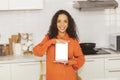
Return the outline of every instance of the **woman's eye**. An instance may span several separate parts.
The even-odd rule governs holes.
[[[66,20],[63,22],[68,23],[68,21]]]
[[[68,23],[68,21],[67,20],[61,21],[62,20],[57,20],[57,23],[63,22],[64,23]]]
[[[62,21],[58,20],[57,23],[58,23]]]

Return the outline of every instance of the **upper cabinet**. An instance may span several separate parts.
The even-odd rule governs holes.
[[[43,9],[43,0],[0,0],[0,10],[26,10],[39,9]]]
[[[15,9],[43,9],[43,0],[9,0],[9,8],[14,10]]]

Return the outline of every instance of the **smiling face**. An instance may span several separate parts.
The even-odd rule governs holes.
[[[63,35],[65,34],[68,27],[68,17],[64,14],[60,14],[57,19],[57,22],[58,34]]]

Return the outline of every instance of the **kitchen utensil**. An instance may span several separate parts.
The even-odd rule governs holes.
[[[12,38],[9,38],[9,54],[12,55],[13,55],[13,44],[12,46],[13,41]]]
[[[23,55],[22,47],[20,43],[14,43],[13,41],[13,52],[15,56],[22,55]]]
[[[91,49],[95,48],[96,44],[97,43],[80,43],[81,48],[84,49]]]
[[[83,52],[83,54],[87,55],[92,54],[96,54],[97,51],[94,49],[96,45],[96,43],[80,43],[80,46]]]

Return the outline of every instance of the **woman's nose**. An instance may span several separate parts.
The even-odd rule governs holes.
[[[64,25],[64,22],[61,22],[61,25]]]

